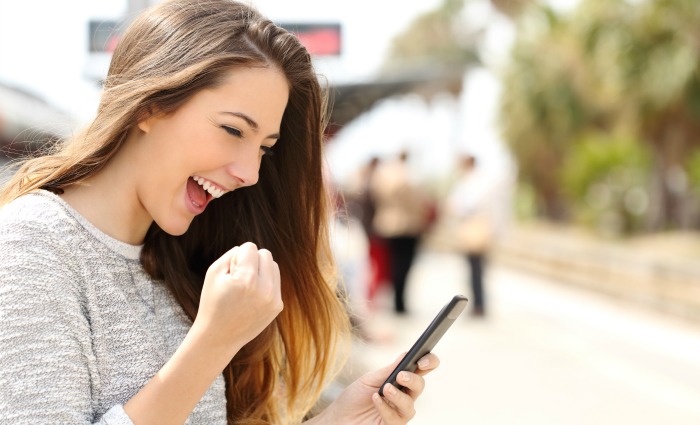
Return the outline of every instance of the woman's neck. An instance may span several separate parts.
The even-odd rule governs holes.
[[[100,171],[81,182],[65,188],[61,198],[99,229],[108,235],[116,239],[129,244],[136,245],[143,243],[146,233],[153,220],[143,207],[138,199],[135,188],[135,176],[124,157],[118,153]]]

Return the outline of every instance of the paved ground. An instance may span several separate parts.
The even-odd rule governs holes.
[[[614,300],[495,265],[489,271],[487,286],[491,310],[488,317],[481,321],[464,314],[434,349],[441,358],[442,366],[427,378],[428,388],[417,404],[418,415],[411,424],[485,424],[492,425],[509,424],[566,425],[575,424],[700,425],[700,330],[698,326],[622,304]],[[378,310],[367,321],[368,328],[381,338],[379,342],[358,344],[356,357],[364,363],[355,369],[384,365],[410,346],[441,307],[457,292],[469,296],[465,282],[466,266],[458,256],[441,253],[425,253],[420,256],[410,277],[408,299],[412,315],[400,318],[391,314],[388,293],[380,295]]]

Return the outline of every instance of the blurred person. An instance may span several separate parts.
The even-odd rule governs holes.
[[[458,174],[457,179],[450,191],[446,200],[446,208],[456,225],[455,234],[455,244],[460,253],[465,256],[469,266],[469,277],[472,295],[472,315],[478,317],[486,316],[486,307],[484,281],[487,256],[494,240],[495,228],[493,195],[495,187],[484,172],[478,169],[476,156],[469,154],[465,154],[460,158],[457,169]]]
[[[360,168],[351,185],[352,198],[355,205],[352,209],[359,218],[368,240],[368,251],[370,266],[369,280],[367,286],[367,300],[372,304],[379,289],[391,280],[389,250],[386,240],[374,230],[373,223],[376,212],[376,202],[370,186],[374,175],[380,164],[380,157],[372,156],[365,166]]]
[[[373,175],[370,183],[371,193],[376,204],[376,210],[372,225],[373,230],[378,235],[386,240],[389,248],[391,278],[394,295],[394,311],[399,314],[407,313],[405,298],[406,282],[413,263],[420,238],[430,222],[431,206],[429,198],[414,178],[414,174],[409,170],[408,163],[409,152],[402,151],[396,160],[386,161],[381,164]]]
[[[341,351],[349,335],[344,302],[338,298],[328,237],[328,198],[321,169],[325,103],[310,56],[297,39],[243,3],[227,0],[170,0],[144,12],[126,30],[113,55],[97,115],[87,129],[45,155],[25,161],[0,192],[0,319],[0,416],[20,425],[41,423],[108,424],[186,423],[191,424],[300,424],[338,369]],[[383,399],[377,389],[398,362],[360,377],[308,423],[404,424],[414,416],[414,403],[425,387],[424,375],[439,365],[438,357],[428,354],[415,373],[402,372],[404,391],[386,386]]]

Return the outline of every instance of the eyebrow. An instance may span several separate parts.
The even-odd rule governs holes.
[[[240,112],[222,111],[221,114],[230,115],[243,119],[255,132],[259,131],[259,127],[258,123],[249,116],[244,113]],[[267,136],[266,138],[271,139],[280,139],[280,133],[274,133]]]

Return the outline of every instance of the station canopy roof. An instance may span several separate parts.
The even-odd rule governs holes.
[[[457,95],[461,90],[463,75],[462,70],[424,70],[410,73],[410,74],[382,77],[372,81],[364,82],[335,84],[330,87],[331,107],[331,117],[328,131],[331,135],[365,112],[369,110],[379,101],[383,99],[410,93],[415,93],[424,97],[429,98],[440,92],[449,92]]]

